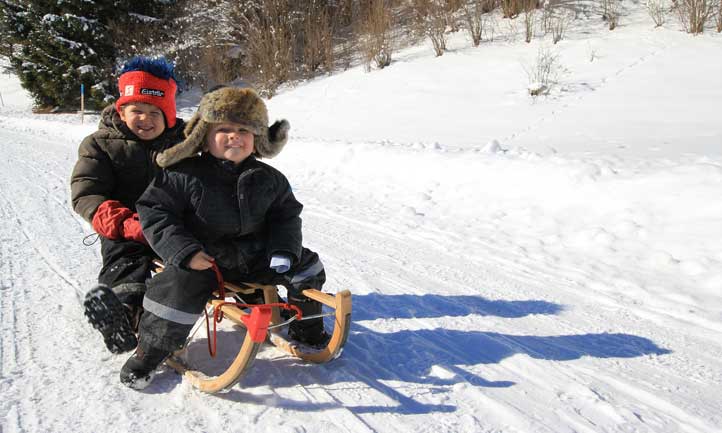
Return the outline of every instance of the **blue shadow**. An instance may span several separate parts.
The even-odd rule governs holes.
[[[292,410],[319,411],[342,406],[356,414],[383,412],[402,414],[421,414],[456,411],[456,406],[445,404],[426,404],[404,394],[404,388],[397,388],[388,382],[401,382],[420,385],[432,392],[447,392],[449,386],[462,383],[477,387],[505,388],[516,384],[508,380],[493,381],[467,371],[466,367],[495,364],[518,353],[539,360],[570,361],[585,357],[602,358],[631,358],[648,355],[663,355],[672,353],[646,338],[624,333],[608,333],[542,336],[506,334],[486,331],[445,329],[441,328],[378,332],[355,321],[342,356],[328,364],[318,365],[304,363],[297,359],[283,356],[273,349],[273,360],[263,356],[258,357],[248,375],[230,391],[217,397],[229,400],[271,405]],[[556,314],[563,310],[563,306],[543,301],[491,301],[475,296],[404,295],[388,296],[374,294],[355,296],[353,319],[458,317],[474,314],[513,318],[537,314]],[[343,405],[330,398],[333,403],[280,399],[273,393],[266,396],[244,391],[244,387],[294,388],[298,385],[333,389],[343,382],[355,383],[360,392],[379,393],[375,400],[384,402],[371,405]],[[218,339],[225,342],[220,347],[232,360],[243,338],[243,332],[228,331]],[[201,338],[194,341],[188,349],[202,359],[206,340]],[[167,390],[179,382],[168,374],[154,386]],[[446,371],[440,375],[433,375],[434,367]],[[236,343],[226,345],[227,338]]]
[[[538,300],[521,300],[517,301],[489,300],[479,296],[406,295],[385,295],[377,293],[364,295],[354,295],[353,300],[354,307],[353,319],[357,321],[385,318],[394,318],[401,319],[410,318],[455,317],[471,315],[492,316],[507,318],[519,318],[536,314],[550,315],[559,314],[565,308],[559,304]]]

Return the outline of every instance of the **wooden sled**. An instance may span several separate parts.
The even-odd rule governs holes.
[[[250,313],[232,304],[224,304],[225,299],[220,299],[217,292],[207,305],[208,309],[220,309],[224,317],[247,329],[243,342],[235,358],[223,372],[213,377],[187,365],[180,358],[186,348],[176,353],[165,362],[184,377],[195,387],[204,392],[213,393],[230,388],[249,370],[262,344],[267,341],[287,353],[302,360],[315,363],[325,363],[340,356],[349,334],[351,318],[351,293],[347,290],[341,291],[334,296],[315,289],[308,289],[301,292],[307,297],[317,301],[333,310],[334,324],[333,331],[326,347],[319,349],[313,349],[285,339],[281,334],[283,321],[278,306],[266,307],[252,307]],[[258,289],[263,290],[265,304],[279,304],[277,286],[269,285],[244,284],[244,287],[225,282],[226,296],[252,294]],[[162,264],[156,261],[158,271],[162,270]]]

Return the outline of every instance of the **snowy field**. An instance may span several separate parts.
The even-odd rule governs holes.
[[[110,356],[97,333],[84,321],[80,300],[94,282],[101,263],[98,244],[86,248],[81,241],[93,231],[69,206],[69,178],[80,140],[92,131],[98,118],[30,114],[30,103],[12,76],[0,75],[0,141],[4,155],[0,160],[0,429],[1,433],[60,432],[494,432],[673,432],[710,433],[722,431],[722,35],[709,33],[694,38],[671,28],[654,29],[650,18],[638,11],[610,33],[601,24],[571,29],[568,38],[553,47],[564,70],[549,96],[531,100],[525,70],[548,39],[527,44],[499,33],[494,41],[472,49],[462,33],[451,38],[449,53],[435,59],[429,43],[398,52],[390,68],[366,74],[358,67],[284,91],[269,102],[270,116],[290,119],[292,139],[279,158],[269,161],[287,174],[304,206],[304,243],[321,254],[329,276],[326,291],[352,290],[354,314],[350,338],[342,357],[326,365],[304,365],[268,346],[262,350],[249,375],[227,393],[212,396],[199,393],[168,368],[142,393],[120,386],[117,373],[128,355]],[[192,113],[194,101],[182,97],[184,118]]]

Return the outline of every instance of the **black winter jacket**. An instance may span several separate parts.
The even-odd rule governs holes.
[[[78,152],[78,158],[71,176],[71,198],[74,210],[90,223],[99,204],[107,200],[118,200],[131,210],[135,210],[135,203],[159,169],[155,162],[155,154],[183,140],[184,122],[177,117],[175,127],[167,129],[157,138],[151,141],[141,141],[132,133],[121,119],[113,105],[102,110],[99,129],[81,142]]]
[[[144,234],[154,250],[168,265],[185,266],[193,254],[202,250],[211,255],[220,267],[248,272],[268,267],[270,256],[277,253],[290,256],[293,263],[298,262],[302,251],[301,211],[303,206],[296,199],[286,178],[280,171],[250,156],[237,166],[229,161],[223,161],[205,153],[200,156],[187,159],[165,171],[153,181],[136,204]]]

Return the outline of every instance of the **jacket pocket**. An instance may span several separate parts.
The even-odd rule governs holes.
[[[197,213],[198,218],[205,224],[208,231],[220,237],[225,236],[233,236],[240,232],[241,228],[241,224],[240,215],[234,205],[234,200],[229,191],[224,191],[220,188],[211,185],[203,188],[201,193]]]
[[[276,183],[276,179],[269,173],[264,170],[258,170],[242,178],[239,178],[238,193],[240,208],[247,211],[248,218],[244,223],[244,232],[248,233],[257,229],[263,225],[268,211],[271,207],[277,196]]]

